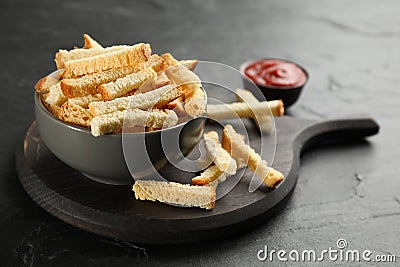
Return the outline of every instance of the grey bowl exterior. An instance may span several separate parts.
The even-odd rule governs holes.
[[[82,173],[88,177],[100,182],[117,185],[126,185],[134,183],[133,176],[138,177],[135,173],[130,173],[126,164],[122,144],[122,134],[112,134],[96,137],[92,136],[89,130],[84,128],[78,127],[61,121],[48,112],[41,101],[39,96],[36,92],[34,99],[35,115],[40,135],[43,141],[52,153],[58,158],[66,164]],[[133,145],[132,150],[137,156],[138,162],[145,154],[151,158],[156,169],[160,169],[165,165],[166,161],[162,146],[161,137],[161,132],[167,132],[169,136],[174,136],[179,139],[180,151],[175,151],[177,155],[187,155],[201,139],[205,124],[206,117],[199,117],[188,122],[166,129],[152,132],[140,133],[131,133],[123,135],[129,140],[129,144]],[[140,145],[136,146],[134,144],[143,142],[144,137],[149,147],[144,147]],[[142,166],[138,173],[146,173],[146,166]]]

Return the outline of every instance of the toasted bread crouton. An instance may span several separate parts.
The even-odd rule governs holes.
[[[99,90],[104,100],[107,101],[112,100],[140,87],[141,85],[149,79],[157,75],[157,74],[152,68],[149,68],[133,73],[126,76],[118,79],[114,82],[108,82],[110,83],[100,85]]]
[[[161,72],[156,75],[152,81],[152,85],[153,89],[159,88],[169,84],[171,84],[171,82],[165,73],[166,72]]]
[[[67,101],[67,99],[64,94],[63,94],[61,89],[60,82],[59,82],[56,84],[51,86],[50,89],[50,90],[45,100],[45,102],[51,105],[54,105],[59,107]]]
[[[132,72],[136,72],[149,68],[153,68],[155,72],[159,72],[162,70],[164,62],[164,59],[158,55],[156,54],[154,54],[150,56],[150,58],[146,61],[141,63],[133,66],[134,71]]]
[[[103,46],[102,46],[90,36],[87,34],[85,34],[83,35],[84,39],[84,47],[83,47],[84,49],[99,48],[103,48]]]
[[[128,109],[141,109],[160,108],[179,97],[181,93],[180,92],[180,88],[174,86],[168,85],[158,89],[148,92],[141,94],[137,94],[130,96],[126,97],[122,97],[109,101],[105,101],[93,102],[89,104],[89,109],[93,116],[97,116],[118,111],[122,111]]]
[[[205,146],[207,150],[207,152],[215,156],[213,161],[217,168],[224,173],[229,174],[227,175],[232,175],[236,174],[237,166],[236,162],[225,149],[223,149],[219,140],[218,133],[214,131],[209,131],[211,132],[204,133]]]
[[[203,90],[201,86],[201,81],[197,75],[182,65],[177,65],[165,70],[165,71],[169,79],[175,83],[183,88],[184,99],[185,105],[185,109],[188,114],[193,117],[197,117],[205,114],[206,110],[206,104],[205,95]]]
[[[184,108],[184,104],[180,96],[178,98],[172,101],[165,106],[167,108],[173,110],[177,115],[179,119],[178,124],[187,121],[192,117],[188,115]]]
[[[172,182],[142,180],[136,180],[136,181],[132,189],[135,194],[135,198],[139,200],[143,200],[158,201],[164,203],[179,205],[189,207],[200,207],[208,210],[214,208],[216,197],[215,188],[210,186],[197,186]]]
[[[171,82],[166,75],[165,72],[162,71],[153,76],[144,83],[137,89],[135,93],[137,94],[139,93],[143,93],[148,92],[161,87],[171,84]]]
[[[57,114],[58,118],[64,121],[80,126],[87,128],[90,128],[90,122],[92,118],[92,116],[88,110],[69,101],[67,101],[62,105]]]
[[[257,126],[260,130],[262,132],[268,133],[272,132],[273,128],[273,124],[272,120],[271,115],[264,111],[264,109],[261,113],[254,109],[252,109],[254,116],[253,118]],[[238,100],[247,104],[251,107],[256,103],[260,102],[251,92],[245,89],[236,89],[235,91],[237,95]],[[282,108],[283,110],[283,101],[282,103]],[[283,111],[282,110],[282,115],[283,115]]]
[[[65,68],[65,64],[67,61],[76,60],[93,57],[96,56],[103,54],[109,53],[122,50],[129,48],[129,46],[123,45],[119,46],[114,46],[106,48],[102,48],[102,47],[87,49],[83,48],[78,48],[71,50],[65,50],[61,49],[56,53],[55,60],[57,68],[57,69],[61,69]]]
[[[63,92],[68,98],[85,96],[99,93],[99,86],[116,80],[124,77],[128,75],[149,68],[153,68],[156,72],[162,64],[163,59],[157,55],[152,55],[148,61],[142,63],[137,65],[121,67],[108,70],[83,76],[79,78],[73,79],[63,79],[61,82],[61,87]]]
[[[76,78],[85,75],[106,70],[113,68],[117,68],[132,65],[136,65],[142,63],[146,61],[150,58],[151,52],[150,45],[142,43],[130,47],[106,53],[102,53],[94,56],[77,59],[73,60],[69,60],[64,63],[65,70],[63,74],[63,78]],[[82,51],[89,51],[94,49],[82,49]],[[77,50],[77,49],[70,51],[71,53]]]
[[[46,76],[42,78],[35,84],[34,89],[39,93],[47,93],[50,91],[50,87],[58,83],[58,80],[49,76]]]
[[[183,65],[190,70],[193,71],[196,67],[199,61],[200,60],[195,59],[193,60],[182,60],[178,61],[179,66],[180,65]]]
[[[192,179],[192,184],[202,186],[207,185],[220,178],[224,173],[225,172],[220,171],[217,166],[213,165],[203,171],[200,175],[193,178]]]
[[[51,93],[46,93],[41,95],[41,99],[42,103],[50,113],[56,117],[58,116],[58,112],[60,108],[60,106],[53,105],[48,103],[45,101],[49,95]]]
[[[161,56],[165,61],[163,67],[164,70],[177,65],[183,65],[190,70],[193,71],[197,65],[199,61],[200,60],[195,59],[189,60],[181,60],[179,61],[173,57],[170,53],[166,53],[161,55]]]
[[[175,66],[179,63],[178,62],[170,53],[166,53],[161,55],[161,57],[164,59],[163,70],[165,70],[173,66]]]
[[[92,102],[98,101],[102,101],[102,96],[99,94],[95,94],[97,95],[89,95],[81,97],[69,98],[68,101],[69,102],[73,104],[77,105],[85,109],[88,109],[89,104]]]
[[[251,108],[246,102],[236,102],[228,104],[213,104],[207,105],[207,115],[211,118],[216,120],[231,119],[239,117],[244,118],[252,118],[256,115],[253,114],[268,114],[269,108],[274,116],[282,116],[284,111],[283,104],[282,100],[274,100],[272,101],[264,101],[251,104]]]
[[[206,103],[205,96],[203,88],[199,85],[198,84],[194,87],[194,91],[189,96],[185,97],[185,109],[188,114],[193,117],[198,117],[204,115],[206,112]]]
[[[113,133],[121,131],[122,127],[127,127],[127,128],[140,126],[138,127],[167,128],[176,125],[178,120],[177,116],[173,111],[169,110],[163,110],[153,109],[149,111],[145,111],[138,109],[131,109],[133,110],[116,111],[112,113],[104,114],[93,118],[90,123],[92,135],[96,137],[109,133]]]
[[[245,144],[244,140],[244,136],[237,133],[235,131],[231,125],[226,125],[224,128],[222,138],[222,147],[229,152],[236,161],[239,167],[239,168],[246,165],[269,187],[273,188],[279,184],[284,178],[283,174],[269,166],[265,160],[262,160],[260,155],[252,149],[249,145]]]

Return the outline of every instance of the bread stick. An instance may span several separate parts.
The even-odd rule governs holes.
[[[68,51],[69,50],[64,50],[60,49],[56,54],[55,59],[57,69],[60,69],[65,68],[65,64],[66,62],[71,60],[75,60],[92,57],[100,55],[117,51],[123,50],[129,47],[130,46],[123,45],[119,46],[114,46],[106,48],[98,47],[90,49],[83,48],[79,48]]]
[[[83,76],[79,78],[73,79],[63,79],[61,82],[61,87],[64,95],[70,98],[96,94],[99,93],[99,86],[116,80],[130,74],[141,71],[148,68],[153,68],[157,72],[161,67],[163,63],[163,59],[157,55],[152,55],[148,61],[141,63],[137,65],[121,67]]]
[[[219,140],[218,133],[214,131],[211,131],[204,134],[205,145],[207,152],[209,156],[214,156],[212,160],[214,165],[212,165],[207,168],[198,176],[192,178],[192,183],[196,185],[206,185],[211,184],[217,187],[218,182],[222,182],[228,177],[237,173],[236,172],[238,167],[235,161],[225,149],[223,149]]]
[[[237,167],[236,162],[225,149],[223,149],[219,140],[218,133],[214,131],[209,131],[211,132],[204,133],[205,146],[206,148],[208,153],[215,156],[213,161],[217,168],[223,173],[227,173],[228,175],[232,175],[236,174],[236,171]]]
[[[199,61],[200,60],[195,59],[193,60],[181,60],[177,62],[177,64],[182,65],[183,65],[190,70],[193,71],[197,65]]]
[[[138,88],[149,79],[153,77],[157,74],[152,68],[148,68],[137,72],[133,73],[126,76],[118,79],[114,82],[109,83],[100,85],[99,90],[105,101],[112,100],[121,96],[133,90]]]
[[[164,70],[177,65],[183,65],[190,70],[193,71],[197,65],[199,61],[200,60],[195,59],[189,60],[181,60],[179,61],[174,58],[170,53],[164,53],[166,54],[162,54],[161,56],[165,61],[163,68]]]
[[[158,201],[164,203],[180,205],[188,207],[200,207],[208,210],[214,208],[216,197],[215,188],[210,186],[198,186],[185,184],[181,184],[173,182],[155,181],[141,180],[137,180],[133,186],[132,190],[134,191],[136,199],[143,200]]]
[[[261,159],[260,155],[252,149],[249,145],[245,144],[244,140],[244,136],[237,134],[231,125],[225,125],[222,136],[222,147],[227,150],[230,154],[236,161],[239,167],[246,165],[269,187],[273,188],[277,186],[284,178],[283,174],[269,166],[266,161]]]
[[[201,86],[201,80],[196,74],[189,70],[183,65],[177,65],[165,70],[165,71],[169,79],[175,83],[183,88],[183,92],[185,105],[185,109],[188,114],[193,117],[197,117],[205,114],[206,110],[206,104],[205,95],[203,90]]]
[[[85,34],[83,35],[84,39],[84,47],[83,47],[84,49],[99,48],[103,48],[103,46],[102,46],[95,40],[90,36],[87,34]]]
[[[50,91],[50,87],[57,84],[58,82],[58,80],[49,76],[46,76],[42,78],[35,84],[34,89],[39,93],[47,93]]]
[[[176,125],[178,118],[174,111],[168,110],[163,110],[153,109],[149,111],[145,111],[138,109],[133,109],[131,110],[117,111],[99,116],[94,117],[90,122],[91,130],[92,135],[96,137],[109,133],[120,132],[123,126],[128,128],[133,127],[150,127],[159,129],[163,128],[167,128]]]
[[[254,115],[253,118],[257,126],[260,130],[261,132],[270,133],[273,129],[273,123],[270,115],[268,114],[264,110],[262,113],[258,113],[257,110],[253,110]],[[250,107],[256,103],[259,103],[259,101],[250,91],[243,89],[236,89],[236,91],[237,97],[239,101],[247,103]]]
[[[46,93],[41,95],[41,100],[43,104],[50,113],[55,116],[58,117],[58,112],[60,108],[60,106],[53,105],[48,103],[45,101],[49,95],[51,93]]]
[[[99,116],[104,114],[111,113],[117,111],[122,111],[128,109],[140,108],[141,109],[160,108],[179,97],[181,93],[180,92],[180,88],[174,86],[168,85],[146,93],[141,94],[137,94],[130,96],[126,97],[122,97],[109,101],[101,101],[93,102],[89,104],[89,110],[93,116]]]
[[[283,102],[280,100],[276,100],[272,101],[265,101],[251,104],[251,108],[247,103],[241,102],[236,102],[229,104],[211,104],[207,105],[207,113],[208,117],[217,120],[231,119],[239,117],[244,118],[254,118],[254,113],[261,114],[269,114],[268,110],[270,108],[273,115],[276,116],[282,116],[284,111]]]
[[[200,175],[193,178],[192,179],[192,184],[196,185],[200,185],[202,186],[207,185],[215,181],[221,177],[224,173],[223,171],[220,171],[216,165],[212,165],[204,170]]]
[[[178,62],[170,53],[166,53],[161,55],[161,57],[164,59],[163,70],[167,69],[173,66],[175,66],[179,63]]]
[[[185,104],[184,106],[186,113],[193,117],[198,117],[206,114],[206,104],[205,95],[203,89],[198,83],[194,88],[192,94],[186,97],[185,98]]]
[[[92,116],[88,110],[69,101],[66,101],[61,107],[58,112],[57,117],[60,119],[73,124],[84,127],[89,128],[90,128],[90,122],[92,118]]]
[[[81,97],[71,98],[68,99],[68,102],[73,103],[71,104],[77,105],[83,108],[88,109],[89,104],[92,102],[98,101],[102,101],[102,96],[99,94],[95,94],[97,95],[89,95]]]
[[[59,82],[56,84],[51,86],[50,89],[49,93],[46,98],[45,101],[47,103],[51,105],[60,106],[67,101],[67,99],[64,94],[63,94],[61,89],[60,82]]]
[[[165,72],[160,72],[156,75],[152,77],[139,87],[136,93],[142,93],[146,92],[162,87],[166,85],[171,84],[171,82],[166,75]]]
[[[77,59],[73,60],[69,60],[64,63],[65,70],[63,74],[63,78],[76,78],[88,74],[99,72],[113,68],[139,64],[148,60],[151,54],[151,47],[147,44],[141,43],[130,47],[119,50],[106,53],[99,54],[94,56]],[[84,51],[88,51],[93,49],[81,49]]]

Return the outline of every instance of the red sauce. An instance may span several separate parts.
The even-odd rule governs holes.
[[[263,60],[257,61],[253,63],[246,67],[245,71],[245,75],[247,76],[257,84],[263,86],[269,86],[286,88],[291,87],[296,87],[300,86],[305,83],[307,77],[303,70],[295,64],[280,60],[272,59]]]

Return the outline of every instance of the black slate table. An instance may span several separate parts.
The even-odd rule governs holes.
[[[198,265],[229,265],[238,266],[271,264],[257,260],[257,252],[266,245],[271,249],[314,249],[318,251],[336,246],[338,238],[345,238],[350,249],[368,250],[376,254],[390,254],[400,256],[400,182],[399,178],[400,84],[400,3],[396,1],[208,1],[113,1],[102,3],[95,1],[80,2],[24,1],[17,0],[0,2],[0,82],[1,153],[0,158],[0,266],[71,266]],[[58,48],[72,48],[73,44],[82,45],[81,36],[85,31],[105,45],[136,43],[142,41],[150,42],[156,53],[170,51],[179,58],[196,58],[224,63],[237,68],[244,60],[266,57],[284,58],[298,62],[308,69],[311,77],[299,102],[287,111],[294,117],[319,119],[357,113],[366,113],[378,120],[382,132],[368,140],[338,145],[328,145],[312,149],[303,155],[299,182],[286,208],[261,226],[223,240],[174,246],[150,246],[127,243],[100,237],[70,226],[46,213],[30,199],[19,184],[14,165],[15,147],[33,119],[33,85],[41,77],[54,69],[53,57]],[[323,266],[331,266],[333,262],[326,261]],[[335,262],[345,267],[349,263]]]

